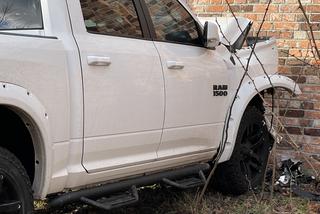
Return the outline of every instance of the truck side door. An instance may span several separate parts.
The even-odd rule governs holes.
[[[89,173],[112,169],[117,169],[127,166],[152,161],[157,158],[156,151],[159,145],[162,131],[164,116],[164,85],[161,65],[158,53],[144,25],[145,21],[136,10],[140,7],[136,0],[83,0],[69,2],[73,31],[80,53],[82,69],[84,94],[84,138],[83,165]]]
[[[153,29],[151,30],[158,51],[161,57],[165,80],[166,102],[166,108],[164,130],[161,144],[158,151],[158,157],[163,158],[208,151],[217,149],[221,140],[221,136],[229,98],[228,93],[229,77],[226,65],[223,60],[216,51],[204,48],[202,38],[201,28],[187,10],[176,0],[144,0],[148,20]]]

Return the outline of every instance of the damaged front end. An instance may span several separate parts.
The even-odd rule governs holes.
[[[251,29],[253,22],[247,18],[241,17],[199,17],[199,21],[203,24],[206,22],[213,22],[217,24],[219,28],[221,41],[221,46],[217,47],[218,52],[225,60],[230,70],[241,71],[236,73],[240,78],[245,72],[243,68],[249,63],[248,70],[248,76],[255,77],[261,75],[272,75],[278,72],[278,51],[276,45],[276,40],[272,38],[248,37],[249,33]],[[253,54],[252,54],[253,46],[256,43]],[[250,62],[249,60],[250,54],[251,55]]]
[[[278,74],[278,52],[276,40],[273,38],[269,38],[248,37],[252,24],[250,20],[246,18],[236,17],[199,17],[200,23],[212,22],[217,24],[219,28],[221,45],[215,47],[215,53],[222,57],[230,74],[230,95],[234,98],[230,106],[226,121],[228,123],[226,132],[227,139],[223,140],[222,148],[224,148],[222,155],[218,158],[220,163],[227,161],[230,159],[236,143],[237,135],[240,125],[241,119],[250,102],[261,95],[262,97],[266,93],[273,92],[273,89],[281,88],[291,92],[296,95],[302,93],[299,87],[292,79]],[[272,123],[267,122],[268,128],[276,141],[279,141],[277,133],[272,127]],[[232,117],[232,120],[227,119]]]
[[[243,17],[236,17],[238,18],[230,17],[200,17],[199,19],[202,24],[203,24],[207,21],[214,22],[219,26],[220,30],[221,43],[226,46],[229,50],[231,52],[236,52],[236,50],[238,50],[242,49],[242,48],[246,42],[251,41],[250,38],[247,40],[249,32],[252,26],[252,22],[248,19]]]

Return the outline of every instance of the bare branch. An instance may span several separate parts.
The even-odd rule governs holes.
[[[314,50],[315,49],[318,59],[320,60],[320,53],[316,43],[314,33],[312,27],[312,26],[309,19],[307,15],[304,7],[301,2],[301,0],[298,0],[300,10],[301,10],[305,18],[305,20],[307,24],[308,25],[312,40],[313,46]]]

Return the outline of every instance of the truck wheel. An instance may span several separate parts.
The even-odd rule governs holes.
[[[266,125],[263,113],[256,108],[249,106],[246,110],[242,118],[238,132],[235,147],[232,155],[229,161],[219,164],[214,174],[213,185],[216,190],[226,194],[239,195],[247,192],[250,188],[254,189],[262,183],[268,161],[268,157],[274,141]]]
[[[31,187],[29,178],[24,168],[19,160],[11,153],[7,150],[0,147],[0,213],[10,213],[29,214],[33,213],[33,200]]]

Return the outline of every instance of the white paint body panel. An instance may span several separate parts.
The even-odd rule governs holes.
[[[37,185],[34,185],[35,197],[43,197],[46,193],[49,187],[50,180],[43,179],[43,175],[50,177],[51,173],[54,169],[52,157],[52,147],[53,143],[63,142],[70,139],[70,133],[69,126],[70,122],[69,113],[69,90],[66,52],[64,47],[62,41],[53,39],[32,38],[15,36],[0,35],[0,62],[1,68],[0,77],[1,81],[9,84],[0,96],[0,104],[8,105],[23,112],[34,121],[34,129],[39,129],[42,141],[39,145],[35,145],[36,151],[41,162],[38,177],[36,177]]]
[[[159,158],[168,157],[175,155],[211,149],[217,149],[220,141],[225,114],[217,114],[217,112],[224,112],[228,103],[228,97],[213,97],[213,85],[229,85],[230,77],[227,67],[218,52],[200,47],[161,42],[154,42],[162,60],[165,83],[166,99],[166,106],[164,128],[161,144],[158,150],[158,154]],[[180,69],[172,69],[168,66],[168,62],[177,61],[185,66]]]
[[[262,75],[255,78],[254,77],[255,87],[249,79],[243,83],[238,94],[238,97],[235,102],[234,106],[232,110],[231,117],[232,119],[229,124],[227,144],[226,145],[223,153],[219,161],[220,162],[228,161],[232,154],[236,139],[237,135],[237,131],[239,127],[241,120],[243,114],[247,106],[252,98],[257,94],[257,90],[260,91],[270,88],[270,83],[266,75]],[[299,88],[294,81],[293,82],[290,78],[279,75],[270,75],[271,82],[275,88],[283,88],[291,91],[296,94],[302,94]]]
[[[177,44],[90,34],[86,32],[81,12],[79,1],[65,0],[41,0],[43,10],[44,30],[14,32],[28,35],[5,35],[0,32],[0,104],[19,110],[26,121],[31,121],[33,134],[39,139],[35,142],[36,155],[40,162],[36,169],[36,176],[33,188],[35,198],[45,198],[48,194],[60,192],[70,188],[77,189],[91,185],[117,180],[194,163],[211,161],[216,153],[220,143],[227,111],[242,74],[238,64],[234,66],[230,61],[230,54],[223,45],[214,50]],[[228,143],[220,161],[228,160],[232,152],[240,118],[246,105],[255,94],[246,79],[241,88],[240,97],[232,114],[234,121],[230,126]],[[277,73],[277,53],[274,41],[257,45],[257,54],[263,58],[268,74]],[[250,65],[250,74],[256,79],[260,90],[270,87],[261,73],[258,63],[254,59]],[[229,85],[227,97],[212,97],[212,86],[222,84]],[[283,77],[272,76],[276,86],[292,89],[292,82]],[[248,50],[238,52],[244,62],[249,51]],[[58,38],[44,38],[28,37],[37,35],[56,37]]]
[[[82,65],[84,97],[84,145],[83,166],[91,173],[141,162],[150,161],[157,159],[156,151],[160,142],[164,117],[164,85],[159,55],[152,41],[117,37],[113,36],[92,34],[87,33],[83,21],[79,23],[77,20],[83,20],[79,3],[72,5],[71,16],[74,35],[80,51]],[[93,56],[99,57],[102,59],[108,59],[109,63],[101,66],[89,65],[88,58]]]

